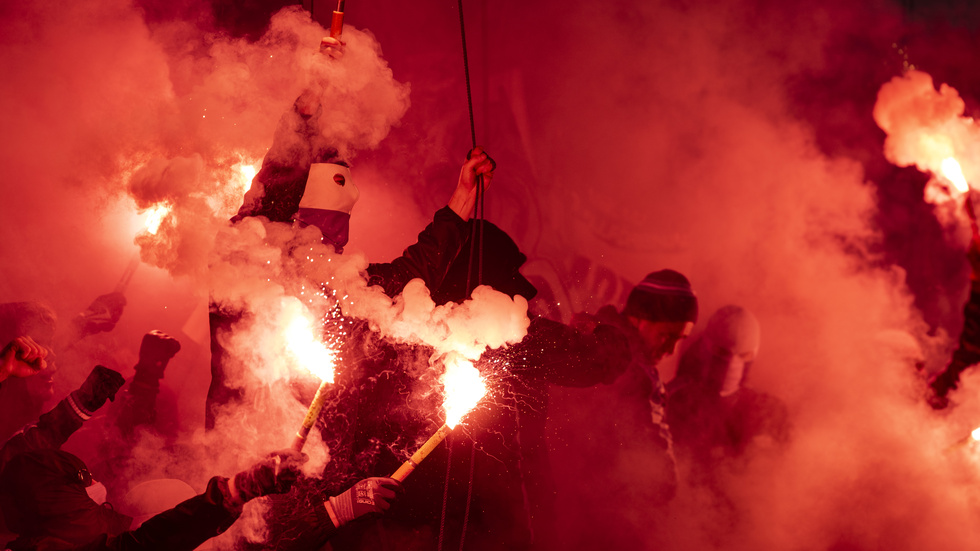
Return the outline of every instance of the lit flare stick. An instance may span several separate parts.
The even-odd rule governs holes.
[[[327,396],[327,390],[332,381],[324,380],[321,383],[311,404],[301,427],[297,432],[292,446],[293,450],[300,452],[303,448],[310,432],[321,412]]]
[[[954,157],[950,157],[943,160],[941,166],[941,173],[944,178],[952,183],[957,193],[963,196],[963,205],[970,222],[974,241],[980,237],[980,231],[978,227],[977,217],[970,186],[963,173],[959,163]]]
[[[418,465],[423,460],[452,432],[453,428],[447,424],[443,424],[436,433],[431,436],[420,448],[391,475],[392,478],[400,482],[405,480]]]
[[[304,315],[296,315],[286,330],[286,336],[288,347],[293,354],[303,362],[310,371],[321,379],[321,383],[293,442],[293,449],[298,452],[302,450],[310,431],[318,418],[326,401],[328,388],[334,381],[334,366],[336,358],[334,352],[314,337],[313,325]]]
[[[411,457],[401,465],[391,477],[401,482],[447,437],[466,414],[474,408],[487,392],[486,386],[478,371],[472,363],[467,360],[459,358],[453,358],[446,362],[446,371],[443,377],[443,382],[446,398],[443,405],[447,415],[446,422]]]
[[[124,294],[134,274],[141,262],[141,261],[138,251],[131,259],[127,267],[114,290],[115,293]]]

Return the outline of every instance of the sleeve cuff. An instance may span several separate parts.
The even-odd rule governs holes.
[[[332,523],[334,527],[339,528],[341,523],[334,510],[329,499],[323,501],[323,507],[316,507],[317,511],[317,515],[322,525],[325,524],[328,519]]]
[[[71,393],[66,400],[74,413],[84,421],[90,419],[94,414],[94,412],[89,411],[80,404],[75,395],[75,393]]]

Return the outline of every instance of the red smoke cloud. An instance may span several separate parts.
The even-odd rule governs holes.
[[[689,487],[679,496],[662,540],[675,549],[972,548],[977,538],[974,458],[943,450],[980,420],[966,381],[962,407],[943,419],[921,404],[912,368],[882,355],[878,333],[899,328],[927,345],[933,370],[943,363],[948,342],[941,329],[955,328],[965,277],[955,241],[909,236],[936,251],[900,266],[888,261],[909,243],[889,243],[879,206],[898,202],[882,175],[884,137],[872,125],[877,89],[900,72],[892,45],[903,39],[924,72],[956,76],[970,61],[965,47],[943,61],[927,44],[935,27],[907,19],[891,4],[751,2],[704,4],[631,2],[582,5],[504,2],[467,3],[477,139],[499,163],[487,207],[488,217],[509,231],[531,259],[527,271],[549,296],[568,297],[550,310],[564,316],[620,299],[624,285],[655,269],[672,266],[690,277],[706,318],[719,304],[736,303],[752,309],[762,324],[762,349],[751,374],[753,384],[784,399],[794,416],[794,442],[784,454],[754,456],[727,476],[738,523]],[[7,301],[41,297],[67,317],[114,284],[137,249],[141,210],[164,200],[176,207],[160,238],[140,243],[145,260],[127,292],[129,304],[117,332],[97,337],[86,359],[129,370],[140,334],[157,327],[178,336],[184,345],[164,380],[180,396],[180,422],[188,433],[199,427],[208,377],[204,269],[219,227],[236,207],[233,166],[262,158],[281,115],[318,72],[315,48],[323,31],[292,7],[274,16],[261,36],[240,39],[219,30],[220,20],[171,18],[120,0],[85,4],[19,2],[0,8],[0,109],[5,114],[0,161],[6,176],[2,240],[7,265],[0,289]],[[363,198],[354,211],[347,281],[356,284],[357,266],[390,259],[409,243],[431,212],[448,198],[469,143],[457,21],[452,7],[388,1],[349,5],[345,37],[375,77],[388,79],[384,88],[346,91],[369,107],[390,106],[379,119],[353,111],[333,117],[357,151],[353,166]],[[558,420],[608,414],[610,404],[596,403],[589,390],[556,394],[552,410]],[[610,510],[626,517],[645,506],[561,479],[563,498],[608,499]],[[575,452],[552,442],[557,474],[575,475]],[[913,276],[945,251],[953,260],[924,284]],[[240,447],[258,454],[274,441],[249,434]],[[950,303],[924,317],[917,295]],[[269,420],[278,423],[302,407],[293,400]],[[954,82],[969,116],[973,89]],[[233,466],[209,463],[194,479]],[[575,541],[573,516],[561,528]],[[956,28],[945,35],[972,46]],[[622,481],[638,467],[623,463]],[[359,72],[336,80],[354,85]],[[81,372],[62,367],[68,380]]]

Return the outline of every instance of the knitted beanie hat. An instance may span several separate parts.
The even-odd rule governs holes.
[[[655,322],[696,322],[698,315],[698,302],[689,282],[685,276],[674,270],[667,269],[649,273],[629,294],[623,314]]]

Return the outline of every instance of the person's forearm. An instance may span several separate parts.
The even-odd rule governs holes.
[[[455,191],[448,203],[448,207],[459,216],[462,220],[467,221],[471,218],[475,207],[476,197],[475,189],[468,191],[458,185]]]
[[[9,439],[0,449],[0,467],[4,466],[9,459],[18,454],[40,449],[58,449],[65,443],[70,436],[82,426],[84,420],[87,419],[77,406],[73,405],[70,397],[61,401],[51,410],[41,416],[36,424],[29,426]]]

